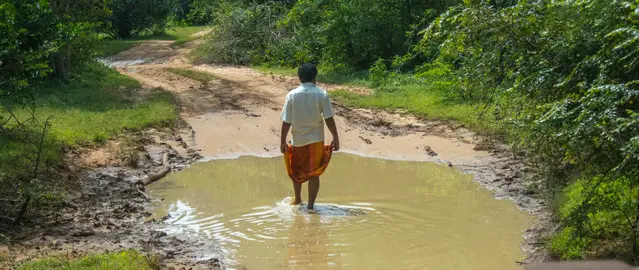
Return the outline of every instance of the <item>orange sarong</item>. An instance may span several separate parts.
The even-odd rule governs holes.
[[[289,145],[287,150],[284,154],[284,160],[289,177],[296,183],[303,183],[324,173],[330,161],[332,154],[332,146],[325,146],[323,142],[317,142],[311,144],[299,147],[296,147]]]

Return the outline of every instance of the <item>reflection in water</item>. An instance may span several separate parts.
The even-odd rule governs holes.
[[[494,269],[516,269],[514,262],[523,259],[519,246],[522,240],[521,235],[532,219],[516,209],[511,202],[494,200],[489,193],[471,181],[469,176],[462,175],[447,167],[429,163],[390,161],[337,154],[323,178],[316,212],[308,213],[304,206],[290,206],[290,198],[280,199],[292,194],[292,186],[284,171],[281,158],[268,159],[252,157],[245,157],[235,160],[221,160],[196,164],[182,172],[170,175],[164,180],[149,187],[153,196],[166,198],[157,209],[157,216],[170,215],[166,221],[168,233],[202,232],[219,241],[228,258],[231,267],[254,269]]]
[[[319,215],[310,215],[306,216],[300,215],[296,215],[292,225],[289,230],[288,239],[288,253],[287,264],[293,267],[328,266],[335,265],[335,261],[331,260],[330,243],[329,235],[326,230],[321,224]]]

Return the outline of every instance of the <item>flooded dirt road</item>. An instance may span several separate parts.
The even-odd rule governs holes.
[[[292,186],[284,170],[282,158],[243,157],[231,160],[217,160],[195,164],[181,172],[173,174],[150,187],[150,196],[165,199],[156,205],[156,219],[168,215],[166,233],[173,234],[196,232],[204,233],[217,240],[226,254],[229,267],[239,269],[243,267],[251,269],[517,269],[516,261],[522,261],[525,257],[520,248],[522,231],[531,225],[534,219],[516,208],[511,202],[495,200],[489,192],[471,180],[471,176],[464,175],[446,166],[432,163],[396,161],[368,158],[347,154],[336,154],[322,180],[317,213],[310,213],[302,206],[291,206]]]
[[[527,216],[543,214],[543,205],[526,186],[524,178],[527,169],[507,148],[491,142],[454,123],[419,119],[402,113],[352,108],[333,102],[343,152],[380,159],[362,159],[347,155],[337,155],[330,168],[323,183],[320,199],[325,205],[324,214],[312,215],[285,206],[290,183],[285,177],[279,151],[280,113],[287,92],[299,85],[297,78],[261,73],[249,68],[191,64],[186,56],[193,44],[177,50],[162,42],[148,41],[102,62],[138,80],[147,87],[160,87],[174,94],[180,106],[181,116],[191,128],[180,131],[181,140],[210,162],[197,164],[158,183],[151,197],[165,199],[157,214],[172,213],[166,224],[167,230],[186,234],[196,228],[221,242],[233,262],[262,270],[261,264],[274,268],[320,260],[320,265],[363,263],[372,267],[388,261],[393,265],[408,268],[418,265],[440,263],[449,269],[463,269],[470,265],[483,269],[513,269],[515,261],[535,262],[545,258],[536,238],[544,225],[530,228],[535,219]],[[187,69],[212,74],[216,79],[203,82],[170,72],[169,68]],[[320,82],[319,86],[329,91],[340,89],[366,95],[374,91],[366,88],[325,84]],[[317,256],[298,255],[307,251],[328,248]],[[366,170],[373,179],[359,178],[353,175]],[[340,215],[345,209],[353,209],[362,215]],[[413,244],[407,244],[406,239],[419,239]],[[288,243],[287,239],[299,239],[299,243]],[[327,243],[316,246],[313,241]],[[404,160],[408,163],[383,160]],[[361,251],[351,249],[356,244]]]

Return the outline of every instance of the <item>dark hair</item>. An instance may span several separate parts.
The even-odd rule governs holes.
[[[316,67],[314,64],[310,63],[303,63],[298,69],[298,76],[300,80],[302,83],[311,82],[314,80],[318,72]]]

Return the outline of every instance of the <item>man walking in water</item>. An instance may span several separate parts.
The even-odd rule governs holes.
[[[340,146],[337,129],[333,116],[334,112],[327,92],[316,86],[317,67],[313,64],[307,63],[301,65],[298,69],[298,76],[302,85],[288,93],[281,115],[282,124],[281,137],[281,151],[284,155],[288,175],[293,181],[295,197],[293,204],[301,204],[301,195],[302,183],[308,182],[308,209],[314,209],[314,205],[320,186],[319,176],[324,172],[328,165],[333,151],[338,151]],[[333,136],[331,146],[324,146],[324,121]],[[292,136],[292,145],[287,144],[286,139],[290,129]]]

